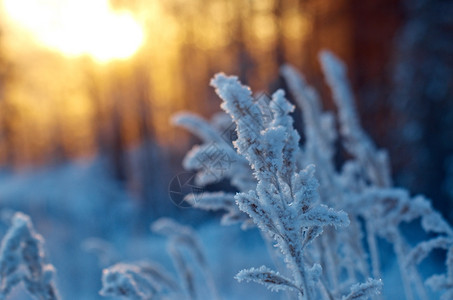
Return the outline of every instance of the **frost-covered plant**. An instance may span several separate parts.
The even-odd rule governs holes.
[[[125,263],[119,263],[103,270],[102,282],[103,287],[99,294],[106,296],[114,296],[132,300],[165,299],[203,299],[207,297],[210,299],[219,299],[217,292],[200,243],[196,234],[191,228],[181,225],[170,219],[162,218],[153,223],[151,229],[155,232],[167,236],[169,239],[167,245],[168,251],[173,261],[177,272],[178,278],[174,278],[165,271],[162,267],[155,263],[149,262]]]
[[[318,95],[314,89],[308,85],[300,74],[290,66],[284,66],[281,71],[294,96],[297,103],[302,109],[304,124],[305,143],[303,160],[307,163],[311,163],[317,166],[317,176],[320,186],[319,190],[321,202],[339,209],[347,209],[345,196],[342,177],[336,172],[334,163],[335,143],[337,136],[335,129],[334,117],[331,113],[322,111],[321,103]],[[328,230],[322,235],[318,245],[321,264],[326,270],[329,283],[332,287],[336,294],[342,294],[346,292],[345,288],[356,281],[357,275],[363,278],[370,277],[367,265],[365,252],[362,246],[360,224],[355,215],[348,211],[350,222],[348,228],[337,230]],[[340,274],[345,271],[349,275],[344,278],[340,278]],[[350,163],[346,170],[351,170],[356,166]],[[375,278],[380,278],[380,274],[373,274]]]
[[[364,299],[377,293],[382,285],[381,279],[378,237],[388,240],[393,245],[407,299],[427,299],[427,293],[416,265],[435,248],[448,249],[447,274],[432,276],[426,283],[434,288],[447,290],[443,297],[447,299],[452,294],[452,229],[422,196],[411,197],[407,191],[393,187],[387,152],[377,148],[361,127],[354,103],[353,93],[348,82],[344,64],[331,53],[324,50],[320,56],[321,64],[338,110],[339,133],[337,133],[334,114],[323,111],[320,99],[317,93],[296,70],[289,66],[282,67],[282,73],[303,114],[305,143],[300,149],[298,133],[293,129],[290,113],[293,109],[281,91],[277,91],[270,102],[253,99],[250,89],[241,85],[236,78],[218,74],[211,82],[224,102],[220,105],[231,117],[236,124],[237,140],[233,143],[237,151],[230,154],[242,167],[222,172],[240,192],[236,196],[219,192],[206,195],[189,195],[186,200],[199,208],[212,210],[223,209],[240,217],[241,222],[248,222],[233,207],[233,196],[240,210],[247,213],[252,221],[265,233],[264,237],[273,237],[282,253],[293,278],[266,267],[241,271],[236,279],[263,283],[273,290],[289,289],[297,291],[300,297],[335,299]],[[210,167],[203,155],[195,156],[209,143],[226,143],[214,122],[209,123],[195,116],[189,117],[197,120],[197,126],[187,124],[187,114],[176,117],[176,123],[185,127],[201,137],[204,142],[203,146],[195,146],[185,158],[184,167],[203,173]],[[439,236],[411,247],[401,232],[400,224],[419,219],[424,230]],[[338,171],[334,160],[337,138],[350,155]],[[244,169],[244,157],[253,171],[253,177],[247,172],[238,172]],[[234,184],[239,177],[248,184],[240,186]],[[375,278],[358,285],[369,277]],[[188,163],[195,158],[196,163]]]
[[[236,77],[229,77],[218,73],[211,82],[224,102],[220,106],[231,115],[236,125],[238,139],[234,143],[239,153],[248,160],[258,184],[255,190],[237,194],[235,198],[240,209],[248,214],[261,230],[273,237],[284,256],[285,262],[292,275],[290,280],[267,268],[244,270],[237,275],[238,280],[253,280],[276,289],[276,281],[280,289],[296,287],[300,299],[315,299],[321,295],[316,287],[322,287],[325,293],[332,294],[321,279],[321,265],[311,262],[316,259],[316,251],[306,251],[310,244],[322,233],[324,226],[331,225],[338,227],[347,226],[349,222],[347,215],[319,203],[318,182],[314,175],[314,166],[300,167],[297,160],[300,156],[298,143],[299,137],[292,124],[293,120],[288,114],[295,108],[284,98],[284,92],[280,90],[273,95],[268,108],[253,99],[249,88],[241,85]],[[263,112],[269,108],[272,116],[266,119]],[[277,281],[269,280],[273,278]]]
[[[169,237],[168,246],[168,251],[171,255],[179,276],[186,292],[190,299],[199,299],[201,289],[197,290],[196,275],[196,270],[190,267],[190,261],[185,257],[184,250],[192,257],[191,261],[193,266],[198,268],[201,273],[203,284],[203,290],[207,290],[210,296],[210,299],[219,299],[218,294],[214,283],[212,279],[213,277],[208,266],[206,259],[203,253],[201,244],[195,232],[189,227],[183,226],[172,220],[167,218],[162,218],[153,223],[151,228],[155,232]]]
[[[392,243],[398,262],[406,296],[407,299],[413,299],[416,293],[420,299],[428,299],[419,273],[413,263],[409,263],[406,258],[411,252],[410,246],[406,241],[399,227],[404,222],[410,222],[419,218],[424,231],[443,235],[446,238],[451,240],[452,230],[448,223],[444,221],[441,215],[432,208],[428,200],[421,196],[411,198],[406,190],[391,187],[391,178],[387,153],[376,148],[360,127],[359,120],[353,102],[352,92],[346,77],[346,69],[343,63],[330,52],[323,52],[320,57],[322,66],[328,83],[331,88],[334,100],[339,108],[340,133],[343,137],[343,144],[353,157],[353,163],[357,165],[356,178],[360,178],[360,184],[349,178],[349,185],[355,185],[356,189],[354,193],[349,193],[349,199],[353,200],[346,211],[357,215],[365,219],[367,233],[367,238],[373,263],[374,274],[378,274],[379,262],[374,236],[379,235]],[[411,253],[416,253],[421,246],[413,249]],[[422,241],[421,245],[427,243]]]
[[[126,299],[135,300],[158,299],[166,297],[183,299],[179,285],[162,267],[154,263],[146,262],[140,262],[132,264],[119,263],[103,270],[102,283],[103,287],[100,293],[103,296],[110,296],[121,297]]]
[[[46,260],[43,247],[43,240],[41,236],[36,233],[28,216],[18,212],[12,218],[10,227],[2,241],[0,249],[0,299],[6,299],[14,287],[18,284],[22,282],[29,293],[34,299],[43,300],[57,300],[59,297],[53,281],[55,271],[52,265],[46,263]]]

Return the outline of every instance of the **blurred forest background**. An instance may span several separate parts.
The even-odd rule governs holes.
[[[126,14],[139,24],[142,31],[138,45],[129,56],[116,59],[108,55],[123,43],[121,28],[110,28],[110,40],[100,30],[96,38],[104,44],[103,52],[87,50],[71,53],[71,48],[56,47],[39,40],[38,24],[48,22],[43,28],[63,29],[64,16],[49,20],[58,2],[60,11],[72,1],[2,1],[0,31],[0,163],[5,175],[58,167],[70,163],[92,163],[98,160],[110,177],[152,216],[162,215],[168,210],[179,210],[168,201],[167,189],[170,178],[179,172],[182,155],[195,142],[187,133],[170,125],[170,116],[179,110],[190,110],[207,117],[219,110],[219,101],[208,84],[210,78],[218,71],[237,75],[254,90],[272,91],[285,85],[278,73],[280,65],[291,63],[305,74],[309,82],[322,91],[325,99],[331,98],[320,72],[317,56],[319,49],[330,49],[346,62],[364,126],[379,146],[389,150],[396,184],[427,195],[445,216],[453,221],[453,2],[438,0],[389,0],[371,1],[349,0],[330,1],[326,0],[111,0],[109,14]],[[94,4],[89,1],[79,1],[81,11],[74,11],[75,29],[66,38],[74,43],[89,43],[83,36],[98,25],[94,19],[84,19]],[[24,24],[17,11],[33,10],[32,2],[50,15],[29,12],[36,23]],[[329,100],[324,104],[327,109],[336,109]],[[96,20],[101,25],[103,15]]]

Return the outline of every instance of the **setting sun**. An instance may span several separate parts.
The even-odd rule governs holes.
[[[86,0],[3,0],[4,9],[9,19],[22,29],[32,34],[36,41],[46,47],[59,51],[67,56],[89,55],[99,62],[104,62],[114,59],[124,59],[133,55],[143,43],[144,35],[141,25],[135,20],[131,14],[123,11],[115,11],[109,5],[108,0],[98,0],[94,1]]]

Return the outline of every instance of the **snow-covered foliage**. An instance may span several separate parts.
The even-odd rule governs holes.
[[[29,217],[21,213],[15,213],[11,221],[11,226],[2,241],[0,249],[0,278],[1,282],[0,291],[0,299],[6,299],[14,287],[18,284],[23,283],[26,289],[34,299],[43,300],[57,300],[59,297],[53,281],[55,271],[52,265],[46,263],[43,247],[43,240],[41,236],[35,232]]]
[[[332,112],[323,112],[321,99],[316,90],[307,84],[302,75],[290,66],[283,66],[281,72],[297,104],[302,109],[305,144],[299,147],[299,133],[294,129],[291,114],[294,109],[281,89],[274,93],[269,102],[253,96],[249,88],[240,84],[237,77],[218,74],[210,81],[223,101],[221,107],[235,123],[237,139],[233,141],[235,151],[230,147],[229,140],[222,137],[224,126],[219,126],[218,117],[208,122],[197,116],[186,113],[175,116],[174,123],[188,129],[202,139],[203,145],[194,147],[187,155],[183,164],[186,169],[197,171],[198,184],[203,185],[226,179],[238,190],[238,194],[218,192],[187,196],[186,200],[195,207],[208,210],[227,210],[221,222],[230,225],[232,220],[247,224],[252,222],[258,226],[267,240],[274,240],[286,265],[283,269],[276,264],[278,271],[265,266],[241,271],[236,277],[240,281],[254,281],[265,285],[272,290],[287,290],[290,294],[295,291],[301,299],[364,299],[377,297],[386,282],[381,273],[382,260],[379,239],[385,239],[393,246],[405,294],[407,299],[427,299],[428,295],[417,265],[436,248],[448,250],[446,275],[435,275],[427,280],[427,284],[437,290],[445,290],[444,299],[451,299],[453,277],[452,228],[423,196],[412,197],[405,189],[393,187],[389,159],[385,150],[378,149],[362,128],[354,103],[353,93],[347,79],[345,65],[329,51],[320,53],[321,65],[338,111],[338,120]],[[400,225],[418,220],[423,230],[435,236],[412,247],[404,235]],[[219,174],[213,163],[212,156],[204,154],[213,145],[232,160]],[[349,155],[340,168],[334,158],[339,143]],[[246,213],[249,218],[235,209],[234,200],[242,212]]]
[[[168,237],[167,249],[173,261],[178,277],[174,278],[156,263],[149,262],[125,263],[118,263],[108,268],[104,269],[102,279],[103,287],[99,294],[106,296],[114,296],[132,300],[163,299],[219,299],[218,294],[209,269],[199,240],[196,234],[191,228],[179,224],[172,219],[162,218],[153,223],[151,227],[152,231]]]
[[[236,77],[228,77],[222,74],[217,74],[211,82],[219,96],[223,99],[222,108],[231,115],[237,127],[238,139],[234,142],[239,154],[243,155],[249,162],[258,181],[256,190],[237,194],[235,198],[240,209],[248,214],[261,230],[273,238],[284,256],[287,267],[292,273],[291,286],[296,286],[299,291],[300,298],[313,299],[315,293],[314,288],[320,274],[320,265],[308,263],[305,249],[322,231],[324,226],[331,225],[336,226],[347,226],[349,222],[346,213],[336,211],[318,203],[317,181],[314,175],[314,166],[310,165],[303,169],[299,169],[295,161],[297,156],[299,135],[292,127],[292,120],[287,114],[293,110],[293,106],[285,99],[283,91],[277,91],[273,96],[269,106],[272,113],[272,119],[265,119],[259,106],[254,103],[250,89],[241,85]],[[253,274],[259,278],[259,270],[254,269]],[[265,269],[263,277],[270,272]]]
[[[181,297],[178,283],[169,275],[160,266],[146,262],[138,262],[140,263],[130,264],[118,263],[108,268],[103,271],[102,281],[103,287],[99,294],[106,296],[113,296],[136,300],[158,299],[166,295],[179,295],[176,297]]]

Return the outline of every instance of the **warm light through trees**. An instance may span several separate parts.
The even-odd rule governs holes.
[[[325,23],[323,17],[338,11],[348,12],[352,7],[348,0],[329,5],[322,1],[280,0],[189,0],[80,1],[1,0],[1,52],[9,67],[0,112],[2,130],[7,138],[0,139],[0,162],[25,165],[88,155],[108,151],[119,152],[146,139],[173,146],[182,145],[181,138],[182,133],[169,126],[169,118],[173,113],[182,109],[196,111],[206,116],[217,110],[219,102],[207,84],[214,73],[221,71],[238,75],[255,90],[266,90],[282,84],[276,75],[281,64],[288,62],[305,71],[315,85],[321,81],[315,56],[320,48],[330,48],[347,62],[355,55],[352,45],[352,22],[346,13]]]
[[[55,0],[51,1],[35,0],[4,0],[3,5],[6,16],[12,26],[16,26],[18,30],[23,30],[23,34],[29,34],[31,38],[41,45],[60,52],[71,57],[86,54],[101,62],[106,62],[112,59],[123,59],[128,58],[136,52],[143,42],[144,34],[140,25],[131,14],[123,11],[114,11],[109,5],[108,0],[99,0],[95,1],[85,0]]]

